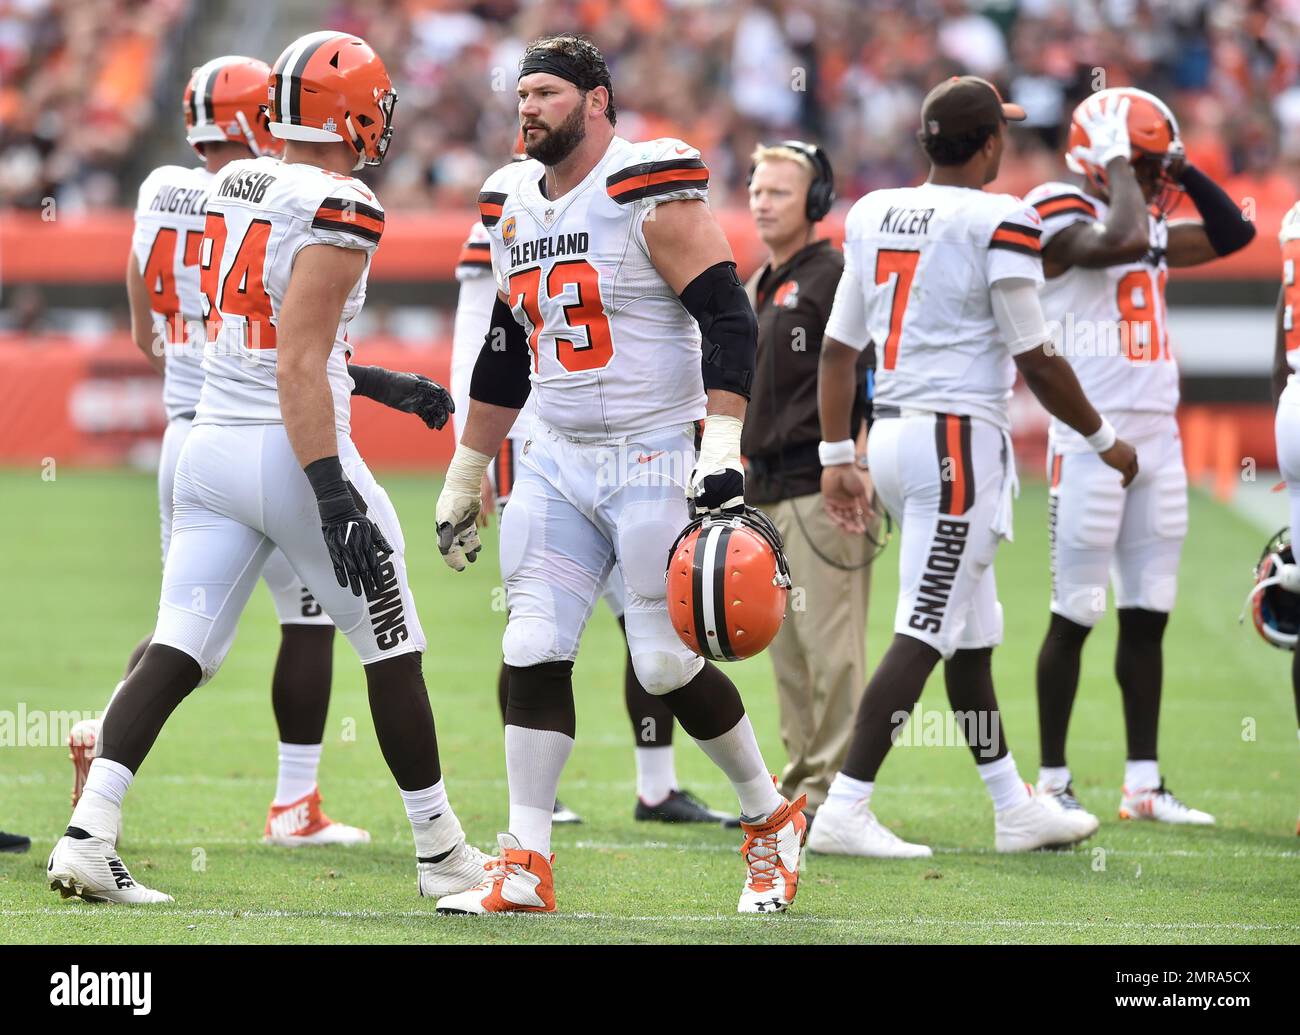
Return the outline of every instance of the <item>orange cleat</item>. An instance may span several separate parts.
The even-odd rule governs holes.
[[[793,901],[797,892],[798,874],[803,845],[807,835],[807,820],[802,811],[806,803],[806,795],[801,795],[795,802],[786,801],[766,819],[758,823],[740,822],[746,837],[741,850],[748,867],[747,879],[739,900],[738,913],[760,913],[783,912]]]
[[[481,915],[488,913],[529,912],[552,912],[556,909],[551,865],[555,856],[548,859],[538,852],[523,849],[512,834],[502,833],[497,836],[501,855],[485,864],[486,877],[479,885],[466,891],[439,899],[436,907],[439,914]]]
[[[272,803],[269,810],[262,843],[290,847],[302,845],[344,845],[369,843],[371,835],[365,830],[334,821],[321,810],[321,797],[317,786],[311,792],[294,802],[278,806]]]

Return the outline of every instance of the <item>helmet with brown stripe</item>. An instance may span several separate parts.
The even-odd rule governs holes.
[[[183,110],[187,141],[202,158],[205,144],[231,142],[246,145],[254,156],[279,154],[283,147],[270,133],[261,114],[271,69],[265,62],[246,56],[223,56],[211,60],[193,70],[183,96]]]
[[[1289,528],[1283,528],[1271,538],[1264,548],[1254,573],[1255,583],[1246,600],[1256,629],[1264,640],[1277,648],[1294,651],[1300,638],[1300,569],[1295,562]]]
[[[392,118],[397,96],[382,60],[364,40],[343,32],[323,31],[302,36],[287,47],[273,67],[269,90],[269,131],[279,139],[309,142],[347,142],[358,156],[354,168],[381,165],[392,137]]]
[[[735,661],[754,656],[769,645],[782,627],[791,580],[780,534],[765,513],[747,505],[741,513],[700,514],[682,531],[670,552],[667,570],[667,607],[674,629],[688,648],[704,657],[716,661]]]
[[[1181,189],[1171,174],[1171,167],[1185,155],[1177,120],[1170,108],[1157,96],[1134,87],[1117,87],[1099,91],[1077,106],[1072,115],[1064,160],[1072,172],[1082,175],[1096,187],[1106,191],[1106,171],[1085,156],[1090,143],[1087,131],[1082,123],[1084,106],[1097,97],[1109,106],[1124,97],[1129,100],[1127,126],[1131,150],[1131,162],[1149,201],[1166,214],[1171,211]]]

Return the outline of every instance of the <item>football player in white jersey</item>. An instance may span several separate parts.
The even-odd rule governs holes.
[[[269,556],[278,547],[324,611],[351,641],[365,667],[374,724],[381,749],[401,791],[415,839],[419,893],[434,896],[469,888],[480,879],[486,856],[467,844],[443,786],[434,725],[420,665],[425,642],[406,577],[401,529],[394,509],[351,443],[347,327],[364,302],[368,268],[383,231],[384,213],[373,193],[350,172],[382,162],[391,136],[395,93],[380,59],[364,40],[328,30],[299,38],[280,56],[268,80],[270,133],[286,142],[283,160],[266,156],[230,162],[211,183],[199,256],[201,315],[207,326],[203,381],[194,422],[176,463],[171,541],[166,555],[158,622],[154,636],[105,714],[101,745],[66,833],[54,848],[47,871],[52,887],[64,894],[116,902],[160,902],[171,897],[135,884],[114,849],[122,799],[168,716],[194,688],[214,676],[234,638],[237,620]]]
[[[204,323],[201,314],[198,258],[206,214],[207,192],[213,177],[231,161],[267,154],[279,155],[282,147],[259,118],[271,69],[261,60],[239,56],[215,57],[193,71],[182,99],[187,139],[203,163],[197,167],[166,165],[151,172],[140,187],[126,281],[135,343],[163,378],[163,398],[168,419],[159,463],[158,486],[163,561],[172,532],[172,493],[177,459],[193,422],[203,380]],[[334,626],[278,549],[268,559],[262,575],[270,590],[281,628],[281,641],[272,684],[272,702],[279,734],[277,785],[264,828],[264,841],[279,845],[364,843],[370,839],[367,831],[331,820],[322,810],[317,777],[331,684]],[[446,421],[447,394],[427,378],[374,368],[349,367],[360,393],[422,416],[431,427]],[[77,804],[91,762],[97,756],[102,719],[86,719],[70,730],[69,745],[74,766],[73,807]],[[134,649],[126,669],[128,674],[150,643],[148,636]]]
[[[1157,734],[1162,686],[1162,639],[1176,596],[1177,570],[1187,523],[1187,485],[1176,415],[1180,378],[1168,335],[1165,295],[1168,268],[1203,264],[1247,245],[1255,230],[1233,201],[1204,174],[1185,163],[1176,118],[1162,100],[1137,89],[1119,88],[1101,91],[1074,110],[1066,162],[1085,179],[1082,186],[1058,182],[1044,183],[1025,196],[1042,219],[1043,311],[1054,330],[1055,346],[1069,361],[1086,393],[1141,456],[1142,474],[1123,492],[1081,436],[1057,418],[1051,425],[1048,460],[1052,580],[1050,623],[1036,664],[1041,752],[1039,792],[1055,796],[1066,808],[1079,809],[1066,759],[1066,741],[1084,641],[1105,610],[1108,582],[1113,586],[1119,627],[1115,671],[1123,700],[1127,751],[1119,817],[1185,824],[1212,824],[1212,815],[1184,805],[1164,785],[1157,761]],[[1190,197],[1202,219],[1166,221],[1168,202],[1178,188]]]
[[[675,722],[671,711],[661,698],[647,693],[638,681],[629,652],[625,660],[624,699],[633,733],[637,800],[633,810],[633,820],[644,822],[735,824],[735,818],[713,810],[678,784],[672,740]],[[450,384],[458,416],[468,414],[470,379],[496,299],[488,232],[481,222],[475,222],[459,254],[455,274],[460,286],[455,316]],[[484,477],[479,522],[482,528],[493,510],[500,514],[506,504],[517,475],[517,464],[526,446],[534,410],[530,400],[523,408]],[[602,588],[601,597],[625,632],[623,577],[616,563]],[[504,724],[508,702],[509,667],[503,661],[498,678],[498,700]],[[581,817],[557,798],[553,810],[553,824],[582,823]],[[465,416],[454,419],[458,440]]]
[[[685,647],[668,618],[664,572],[674,540],[688,521],[687,497],[711,512],[744,506],[739,440],[756,345],[756,320],[738,279],[728,243],[705,203],[708,172],[696,149],[676,139],[634,144],[615,136],[615,99],[605,59],[588,40],[560,35],[530,43],[520,65],[519,112],[529,161],[509,164],[488,178],[479,199],[500,294],[471,380],[469,413],[437,507],[439,546],[449,566],[460,571],[481,549],[476,529],[481,477],[531,393],[536,415],[501,527],[501,561],[509,613],[502,649],[510,670],[505,743],[511,814],[496,863],[479,887],[439,902],[445,912],[552,911],[556,906],[550,865],[551,810],[560,776],[575,740],[572,659],[599,592],[616,561],[624,580],[626,636],[638,680],[649,693],[662,695],[676,718],[733,784],[740,801],[748,875],[737,908],[745,913],[782,911],[794,899],[805,822],[801,802],[783,800],[774,787],[736,688],[722,672]],[[699,459],[694,449],[695,423],[704,420]]]
[[[1293,552],[1300,532],[1300,389],[1295,374],[1300,371],[1300,280],[1300,202],[1284,216],[1279,235],[1282,252],[1282,279],[1277,308],[1274,369],[1272,380],[1274,402],[1276,406],[1275,433],[1279,467],[1287,485],[1291,508],[1290,535]],[[1282,578],[1282,588],[1300,594],[1300,565],[1284,565],[1278,573]],[[1292,661],[1292,681],[1297,719],[1300,723],[1300,650],[1294,650]],[[1295,832],[1300,836],[1300,819]]]
[[[931,670],[943,659],[946,692],[994,805],[997,851],[1012,852],[1077,842],[1095,831],[1097,823],[1034,794],[1021,779],[1006,742],[991,675],[991,651],[1001,641],[1003,625],[992,565],[1000,539],[1010,537],[1015,477],[1008,404],[1017,367],[1046,409],[1077,430],[1102,458],[1115,485],[1129,484],[1138,469],[1134,451],[1090,405],[1067,362],[1053,354],[1036,292],[1042,279],[1038,215],[1018,198],[982,190],[998,174],[1006,121],[1025,117],[1019,106],[1004,104],[992,84],[968,75],[936,85],[923,102],[919,139],[931,162],[930,178],[918,187],[874,191],[856,203],[845,221],[845,268],[827,326],[820,364],[822,490],[829,513],[846,531],[862,531],[868,504],[849,433],[858,353],[874,340],[878,364],[867,459],[879,496],[901,528],[900,583],[894,638],[867,686],[844,765],[834,780],[809,837],[809,849],[836,854],[894,857],[929,856],[929,847],[906,843],[880,824],[869,807],[877,771],[915,706]]]

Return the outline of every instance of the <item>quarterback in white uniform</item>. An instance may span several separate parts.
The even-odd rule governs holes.
[[[431,711],[419,664],[425,642],[406,577],[402,532],[394,509],[351,443],[347,327],[364,303],[367,272],[383,231],[384,213],[375,196],[349,172],[383,162],[396,96],[379,56],[356,36],[326,31],[302,37],[284,51],[263,87],[270,90],[270,132],[287,143],[283,160],[267,156],[229,162],[211,182],[198,258],[201,316],[207,327],[203,382],[193,424],[176,464],[171,541],[166,554],[158,623],[151,641],[105,714],[102,742],[68,829],[49,858],[50,885],[64,894],[117,902],[168,902],[170,897],[135,884],[114,850],[122,799],[168,716],[192,690],[214,676],[230,646],[240,614],[269,556],[277,547],[336,626],[348,637],[365,667],[377,738],[402,793],[416,845],[419,892],[434,897],[476,884],[486,857],[467,845],[444,790]]]
[[[930,671],[943,659],[947,692],[994,805],[997,850],[1020,851],[1083,840],[1098,825],[1029,792],[1006,745],[991,676],[991,655],[1004,631],[992,564],[1000,540],[1011,536],[1011,502],[1016,485],[1007,406],[1017,367],[1048,410],[1079,431],[1109,466],[1115,485],[1128,484],[1137,470],[1134,452],[1092,408],[1066,362],[1044,348],[1050,342],[1036,295],[1041,276],[1038,216],[1018,198],[982,191],[998,172],[1006,120],[1024,118],[1023,109],[1003,103],[991,83],[967,75],[938,85],[923,102],[919,138],[932,163],[929,180],[918,187],[876,191],[857,202],[845,221],[845,265],[821,352],[820,396],[824,501],[833,519],[848,531],[862,530],[868,505],[849,433],[858,352],[874,341],[878,360],[868,458],[878,495],[901,528],[900,585],[894,639],[866,688],[844,765],[833,781],[810,835],[809,849],[838,854],[894,857],[929,856],[930,848],[905,842],[881,825],[869,808],[877,771],[919,698]]]
[[[501,527],[501,560],[509,614],[502,650],[510,671],[505,736],[511,815],[496,865],[476,889],[440,901],[445,912],[552,911],[556,906],[550,866],[551,807],[575,733],[572,667],[583,628],[616,561],[624,578],[626,638],[638,680],[649,693],[663,696],[678,721],[727,776],[739,796],[748,876],[737,907],[743,912],[781,911],[794,899],[805,822],[801,802],[787,802],[776,792],[735,686],[722,672],[685,647],[668,617],[664,573],[673,541],[688,522],[688,495],[708,511],[744,507],[739,438],[756,346],[756,320],[735,272],[729,245],[705,204],[708,172],[695,149],[676,139],[634,144],[615,136],[615,97],[604,58],[591,43],[572,35],[532,42],[520,63],[519,111],[528,161],[509,164],[488,178],[479,198],[499,293],[471,382],[469,415],[437,506],[439,547],[449,565],[460,571],[481,547],[475,526],[481,477],[531,393],[536,414]],[[695,421],[705,423],[698,460],[694,449]]]
[[[1080,435],[1057,419],[1051,424],[1048,463],[1052,584],[1050,624],[1039,655],[1037,673],[1041,750],[1040,793],[1053,795],[1068,809],[1079,810],[1065,753],[1069,719],[1077,687],[1083,642],[1105,611],[1108,583],[1113,585],[1119,628],[1115,667],[1124,705],[1127,749],[1120,818],[1210,825],[1213,816],[1182,804],[1164,785],[1157,761],[1157,734],[1162,686],[1162,639],[1176,596],[1178,563],[1187,528],[1187,482],[1176,415],[1180,378],[1168,334],[1165,289],[1169,268],[1202,264],[1245,246],[1255,231],[1229,197],[1206,176],[1185,163],[1176,120],[1163,101],[1138,89],[1118,88],[1099,92],[1075,109],[1066,162],[1084,177],[1084,186],[1050,181],[1026,195],[1041,218],[1045,282],[1039,294],[1058,349],[1069,361],[1089,397],[1139,453],[1142,471],[1129,489],[1123,491]],[[1166,221],[1167,202],[1180,189],[1191,198],[1203,220]]]
[[[712,810],[678,784],[672,743],[675,721],[663,698],[648,694],[638,682],[629,652],[625,662],[624,698],[633,733],[637,800],[632,814],[635,821],[734,823],[734,818]],[[489,233],[480,221],[475,222],[461,250],[455,272],[460,287],[455,315],[450,385],[455,402],[457,441],[469,407],[470,380],[496,300],[496,283],[492,273]],[[485,475],[480,525],[485,525],[492,510],[502,513],[517,477],[519,459],[526,450],[535,407],[531,398],[523,407]],[[616,563],[601,589],[601,596],[623,630],[625,625],[623,575]],[[508,700],[508,667],[503,661],[498,680],[499,705],[504,722]],[[553,811],[553,823],[580,823],[580,816],[557,799]]]

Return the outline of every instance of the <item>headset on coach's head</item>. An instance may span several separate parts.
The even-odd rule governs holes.
[[[831,209],[836,199],[833,171],[828,156],[819,146],[796,140],[785,140],[774,146],[792,150],[806,157],[813,166],[813,179],[808,190],[805,207],[805,215],[810,223],[816,223],[824,219]],[[755,167],[751,165],[747,179],[747,184],[752,182]]]

